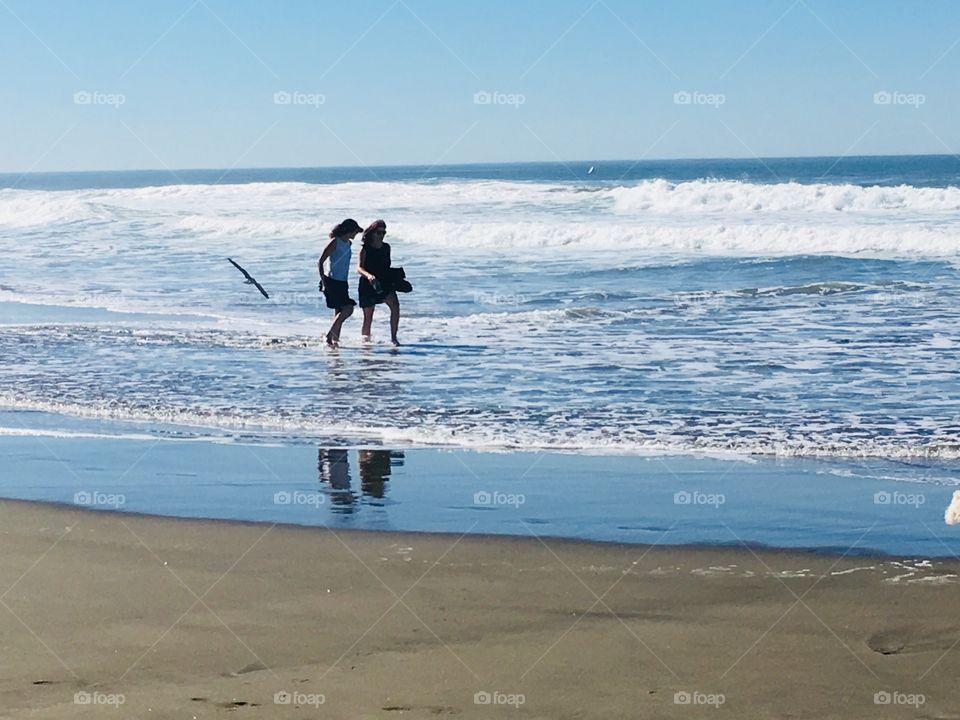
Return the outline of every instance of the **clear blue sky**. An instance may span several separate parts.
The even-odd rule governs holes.
[[[0,0],[0,135],[0,171],[159,168],[417,164],[514,161],[960,152],[960,3],[955,0],[659,0],[352,0],[176,0],[125,2],[121,0]],[[674,103],[681,90],[723,96],[723,105]],[[475,92],[523,95],[523,105],[474,103]],[[275,104],[274,95],[284,91],[316,104]],[[877,91],[905,93],[886,105],[873,102]],[[75,93],[93,93],[90,104],[75,103]],[[109,105],[111,94],[124,96],[121,106]],[[923,95],[920,106],[907,95]]]

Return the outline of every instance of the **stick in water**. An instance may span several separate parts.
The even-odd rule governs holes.
[[[246,284],[253,284],[265,298],[269,299],[269,295],[259,282],[254,278],[242,267],[231,258],[227,258],[229,262],[241,272],[246,279]]]

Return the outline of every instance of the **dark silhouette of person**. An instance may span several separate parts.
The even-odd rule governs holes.
[[[362,493],[366,496],[378,499],[383,499],[386,492],[386,483],[389,479],[393,468],[402,466],[405,458],[403,451],[396,451],[377,449],[361,449],[358,454],[359,469]]]
[[[318,474],[320,483],[329,485],[331,489],[329,496],[335,511],[346,512],[351,512],[356,499],[353,492],[349,468],[348,450],[335,448],[326,449],[321,447],[318,451]]]

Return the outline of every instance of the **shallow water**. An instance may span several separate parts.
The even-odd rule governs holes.
[[[955,316],[960,294],[957,224],[960,217],[959,160],[931,157],[601,164],[590,178],[579,164],[423,168],[235,171],[221,180],[211,172],[67,174],[1,179],[0,214],[0,356],[0,408],[52,412],[65,428],[73,418],[103,418],[158,436],[233,438],[253,442],[560,450],[619,453],[736,452],[746,454],[946,459],[960,457],[960,347]],[[403,297],[402,349],[388,347],[385,312],[378,315],[373,346],[361,345],[357,317],[347,322],[342,350],[330,353],[320,341],[330,316],[316,290],[316,259],[329,226],[346,215],[387,218],[395,263],[405,265],[416,292]],[[231,255],[272,293],[266,301],[225,261]],[[25,415],[3,425],[21,431]]]
[[[105,438],[88,426],[89,433],[0,436],[0,453],[6,470],[0,477],[0,496],[56,502],[99,509],[178,516],[288,523],[343,529],[501,534],[598,540],[642,544],[763,545],[857,555],[880,553],[919,557],[950,556],[960,552],[960,535],[944,524],[944,511],[957,485],[957,463],[944,460],[931,463],[802,459],[745,461],[683,456],[591,456],[524,452],[506,453],[376,448],[352,449]]]

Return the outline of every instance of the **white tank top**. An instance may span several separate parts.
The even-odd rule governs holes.
[[[347,281],[349,276],[349,272],[352,250],[352,243],[347,239],[338,237],[333,250],[329,257],[329,271],[328,276],[334,280],[343,281]]]

